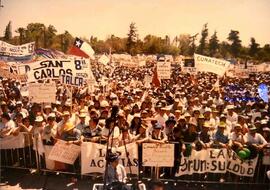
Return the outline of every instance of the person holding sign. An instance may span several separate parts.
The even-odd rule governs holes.
[[[222,148],[220,147],[227,148],[228,148],[230,140],[229,135],[226,131],[226,123],[224,122],[220,122],[218,126],[218,128],[215,134],[214,133],[213,141],[214,141],[212,145],[215,147]]]

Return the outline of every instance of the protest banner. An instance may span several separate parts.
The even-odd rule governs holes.
[[[26,76],[24,75],[19,75],[15,73],[12,73],[8,70],[1,68],[0,69],[0,76],[4,78],[17,80],[21,81],[25,81],[26,80]]]
[[[209,72],[214,73],[220,76],[223,76],[225,73],[230,64],[230,62],[225,60],[218,59],[205,56],[197,54],[194,54],[195,66],[197,69],[197,71],[204,72]]]
[[[163,144],[147,143],[143,143],[142,152],[142,158],[143,166],[163,167],[172,167],[174,164],[174,144]]]
[[[83,142],[81,146],[81,153],[82,151],[81,160],[81,172],[82,174],[91,173],[103,173],[105,170],[105,163],[106,149],[106,145],[99,144],[90,142]],[[130,162],[129,162],[125,151],[125,147],[123,146],[117,148],[117,152],[121,152],[120,160],[120,164],[121,164],[125,167],[127,172],[129,173],[129,166],[132,166],[131,167],[132,174],[138,174],[138,148],[136,143],[131,143],[126,145],[127,151],[129,154]]]
[[[245,160],[247,161],[240,160],[236,153],[232,151],[225,149],[205,149],[198,151],[192,150],[190,157],[184,157],[182,154],[179,171],[176,176],[188,175],[192,175],[194,173],[207,173],[205,172],[214,173],[226,173],[227,171],[238,175],[244,176],[248,176],[252,177],[254,175],[257,162],[257,158],[250,160]]]
[[[228,171],[237,175],[244,176],[253,177],[253,176],[255,172],[258,159],[258,157],[257,157],[254,159],[244,161],[239,159],[238,155],[233,151],[228,151],[227,158],[227,162],[226,167],[227,171]]]
[[[43,60],[30,63],[26,64],[22,64],[18,66],[18,70],[20,74],[24,74],[26,73],[28,78],[27,82],[34,82],[39,80],[50,79],[58,79],[63,75],[68,75],[74,77],[82,77],[86,79],[89,77],[89,60],[87,59],[51,59],[47,60]]]
[[[171,62],[167,61],[158,61],[157,64],[157,72],[159,79],[170,79],[171,75]]]
[[[81,147],[77,145],[73,144],[67,144],[66,141],[58,140],[56,144],[54,145],[49,154],[49,160],[52,160],[69,164],[74,164],[75,161],[79,155],[81,151]]]
[[[121,64],[123,67],[133,68],[137,68],[139,65],[139,63],[138,62],[130,61],[122,61]]]
[[[97,84],[95,78],[94,77],[90,77],[87,81],[88,89],[90,93],[93,93],[95,90],[95,85]]]
[[[0,40],[0,56],[7,56],[22,57],[32,55],[34,52],[35,43],[33,42],[27,43],[22,45],[18,45],[18,46],[10,44]]]
[[[152,76],[149,75],[145,75],[144,82],[144,86],[147,88],[151,88]]]
[[[185,58],[187,59],[184,59],[184,63],[182,68],[182,72],[185,73],[196,74],[197,71],[195,65],[194,59],[189,58]]]
[[[61,81],[61,83],[64,84],[73,86],[80,87],[84,86],[84,84],[85,82],[83,77],[75,77],[68,75],[62,75],[61,77],[60,75]]]
[[[23,133],[20,133],[16,136],[11,135],[3,138],[1,138],[0,143],[0,149],[9,149],[24,148],[25,146],[25,137]]]
[[[98,60],[98,62],[103,64],[106,65],[110,62],[110,60],[107,56],[103,54]]]
[[[56,84],[54,83],[29,83],[28,90],[29,96],[29,100],[30,102],[41,103],[55,103],[56,99],[55,95],[56,91]]]

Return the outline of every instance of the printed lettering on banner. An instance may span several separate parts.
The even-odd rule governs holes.
[[[81,168],[81,172],[82,174],[91,173],[103,173],[105,169],[105,167],[106,145],[99,144],[90,142],[83,142],[81,146],[81,164],[82,162]],[[116,151],[121,152],[120,160],[120,164],[122,164],[126,169],[127,173],[129,173],[129,166],[131,166],[132,175],[133,174],[138,174],[138,147],[136,143],[131,143],[126,145],[127,151],[129,154],[130,162],[128,161],[124,146],[118,147]]]
[[[143,166],[163,167],[172,167],[174,164],[174,144],[163,144],[147,143],[143,143],[142,152],[142,158]]]
[[[58,140],[56,144],[54,145],[49,154],[49,160],[54,160],[56,161],[65,163],[70,164],[74,164],[75,161],[79,155],[81,151],[81,147],[77,145],[71,144],[67,144],[66,141]]]
[[[192,175],[194,173],[207,173],[205,172],[214,173],[223,173],[230,172],[239,175],[244,176],[248,176],[252,177],[255,172],[257,162],[257,158],[250,160],[240,160],[236,153],[232,151],[225,149],[205,149],[198,151],[192,149],[191,156],[187,157],[182,156],[180,164],[179,171],[176,176],[188,175]]]
[[[170,79],[171,75],[171,62],[167,61],[161,61],[157,62],[157,74],[159,79]]]
[[[90,70],[89,66],[90,64],[88,59],[48,59],[50,60],[45,60],[34,62],[27,64],[22,64],[18,66],[18,71],[22,74],[26,73],[28,78],[28,82],[34,82],[39,80],[52,79],[60,79],[61,76],[64,75],[72,77],[72,80],[77,80],[74,78],[79,77],[87,79],[89,76],[89,70]]]
[[[197,69],[197,71],[204,72],[209,72],[214,73],[220,76],[223,76],[227,70],[230,64],[230,62],[228,61],[214,58],[201,55],[197,54],[194,54],[195,66]]]
[[[3,41],[0,41],[0,56],[9,56],[20,57],[32,55],[34,52],[35,43],[33,42],[27,43],[22,45],[18,45],[18,46],[7,43]]]
[[[55,96],[56,90],[56,84],[54,83],[29,83],[28,90],[29,96],[29,100],[30,102],[41,103],[55,103],[56,99],[56,94]]]

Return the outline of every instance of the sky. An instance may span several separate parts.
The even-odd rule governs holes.
[[[131,22],[135,22],[138,30],[139,37],[142,39],[148,34],[163,36],[168,35],[172,38],[177,35],[182,34],[193,34],[200,33],[202,28],[203,24],[208,23],[209,33],[210,37],[216,29],[220,41],[226,40],[227,36],[231,29],[239,31],[242,44],[248,46],[251,37],[255,37],[256,41],[262,45],[270,42],[270,0],[2,0],[3,7],[0,11],[0,35],[3,35],[5,27],[9,21],[12,21],[12,30],[14,31],[19,27],[26,27],[27,23],[36,22],[54,25],[59,34],[67,29],[73,36],[79,36],[88,38],[92,35],[105,40],[109,35],[113,34],[120,37],[126,37]]]

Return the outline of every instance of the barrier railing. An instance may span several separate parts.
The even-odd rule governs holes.
[[[137,176],[138,180],[150,179],[156,177],[162,180],[175,182],[204,183],[215,183],[222,182],[232,184],[269,184],[269,180],[267,177],[266,172],[270,170],[269,160],[270,152],[269,148],[264,150],[264,153],[259,156],[258,159],[254,176],[251,177],[238,175],[230,172],[218,173],[212,173],[208,172],[200,173],[194,173],[190,175],[182,175],[178,177],[174,177],[174,176],[178,169],[176,166],[181,164],[178,159],[174,161],[175,167],[147,167],[143,166],[142,154],[142,150],[140,146],[138,146],[138,171]],[[48,157],[44,152],[39,152],[39,149],[34,147],[33,135],[26,133],[21,133],[24,137],[24,146],[20,148],[16,148],[6,149],[1,146],[1,168],[6,168],[35,169],[42,172],[56,172],[65,174],[69,174],[81,176],[81,177],[86,176],[98,177],[102,180],[102,173],[93,173],[81,174],[81,169],[82,165],[81,158],[81,153],[76,160],[73,165],[67,164],[51,161],[51,163],[49,162]],[[53,162],[55,163],[54,168],[48,166]]]

